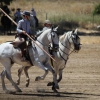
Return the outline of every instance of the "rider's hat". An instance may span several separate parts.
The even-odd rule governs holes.
[[[34,8],[32,8],[31,11],[34,11]]]
[[[18,8],[16,9],[19,11],[22,9]]]
[[[20,14],[30,16],[30,12],[28,11],[24,11]]]
[[[45,24],[51,24],[50,20],[45,20]]]

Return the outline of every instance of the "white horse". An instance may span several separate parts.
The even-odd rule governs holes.
[[[77,29],[74,31],[69,31],[65,33],[61,36],[60,35],[59,42],[59,48],[58,52],[53,51],[55,52],[53,52],[54,56],[55,60],[56,58],[57,63],[52,60],[50,60],[51,65],[53,66],[56,73],[56,78],[58,73],[59,75],[59,80],[58,78],[57,82],[60,82],[62,78],[62,72],[65,67],[66,64],[69,56],[73,51],[79,51],[81,47],[80,46],[80,39],[77,33]],[[27,78],[27,82],[26,86],[30,85],[29,84],[29,82],[30,78],[29,80],[28,69],[31,67],[21,67],[20,69],[19,67],[18,74],[18,78],[19,76],[18,82],[20,79],[20,77],[23,70],[24,70],[25,74]],[[49,82],[47,86],[51,86],[52,84],[52,90],[54,90],[54,92],[58,92],[57,91],[55,87],[54,88],[55,84],[54,82]],[[70,53],[70,49],[73,48],[73,49]]]
[[[2,86],[3,90],[7,93],[11,93],[14,91],[11,91],[6,88],[4,79],[6,75],[7,78],[12,84],[16,90],[17,92],[21,92],[21,90],[13,80],[11,74],[11,68],[14,63],[21,64],[19,65],[26,66],[32,66],[33,63],[34,66],[37,66],[41,68],[45,71],[45,75],[43,77],[45,77],[48,72],[48,70],[52,72],[54,81],[55,81],[55,88],[59,88],[58,83],[57,85],[57,81],[54,70],[53,69],[48,62],[49,58],[49,55],[48,57],[46,53],[45,55],[45,52],[41,50],[38,46],[33,43],[33,40],[32,42],[32,46],[30,46],[28,47],[29,53],[29,55],[31,59],[32,65],[30,62],[31,61],[27,61],[23,62],[21,60],[22,56],[21,58],[21,50],[18,48],[14,48],[12,44],[10,43],[12,42],[7,42],[0,45],[0,62],[3,64],[4,68],[4,69],[1,74],[1,78]],[[41,46],[44,50],[48,52],[48,47],[50,43],[58,45],[58,37],[56,33],[51,29],[49,29],[45,31],[36,39],[40,41],[36,41],[37,44]],[[39,77],[40,80],[42,77]]]
[[[78,52],[81,48],[80,39],[77,33],[77,29],[74,31],[69,31],[65,33],[61,36],[60,35],[59,42],[59,49],[57,53],[55,52],[53,52],[54,57],[58,63],[55,63],[51,58],[51,62],[50,60],[52,67],[53,65],[56,75],[57,77],[57,74],[59,78],[57,80],[58,84],[62,79],[62,76],[63,70],[66,66],[67,62],[68,59],[70,54],[75,51],[76,52]],[[56,83],[52,82],[50,82],[46,85],[48,86],[52,86],[52,90],[54,90],[55,92],[59,92],[55,89],[54,84]]]

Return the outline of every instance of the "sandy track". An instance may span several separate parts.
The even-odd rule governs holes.
[[[23,91],[22,93],[10,94],[5,94],[3,90],[2,91],[1,80],[0,81],[0,100],[14,100],[12,99],[21,100],[59,100],[100,100],[100,44],[95,44],[95,43],[93,44],[84,44],[83,43],[82,48],[79,53],[74,53],[70,55],[67,65],[63,72],[63,78],[59,85],[60,86],[60,90],[59,91],[60,95],[57,94],[52,92],[51,87],[46,86],[48,82],[52,80],[52,75],[50,72],[45,79],[45,80],[37,82],[34,81],[36,76],[41,75],[44,73],[41,69],[34,67],[33,66],[30,70],[29,68],[29,75],[31,80],[30,85],[27,89],[25,86],[25,77],[23,72],[21,79],[21,83],[19,86],[22,90]],[[17,71],[20,66],[16,64],[12,67],[12,76],[15,82],[17,79]],[[6,81],[7,88],[14,90],[13,86],[10,83],[7,79],[5,79]],[[0,63],[0,72],[2,71],[3,67]],[[38,89],[38,93],[37,91]]]

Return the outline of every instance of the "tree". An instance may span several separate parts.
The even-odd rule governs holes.
[[[92,14],[95,15],[99,15],[100,13],[100,4],[97,4],[94,9]]]
[[[0,7],[4,6],[3,5],[3,4],[10,5],[10,3],[14,0],[0,0]]]

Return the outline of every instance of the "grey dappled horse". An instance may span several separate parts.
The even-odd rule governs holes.
[[[28,61],[22,62],[21,59],[22,58],[21,55],[21,50],[18,48],[14,48],[12,44],[10,43],[12,42],[5,42],[7,43],[2,43],[0,46],[0,62],[3,64],[4,68],[4,69],[1,74],[1,78],[2,86],[3,90],[7,93],[13,93],[13,91],[11,91],[6,88],[4,79],[6,75],[7,78],[12,84],[16,90],[17,92],[21,92],[21,90],[13,80],[11,74],[11,68],[14,63],[21,64],[19,65],[26,66],[32,66],[30,62]],[[48,62],[49,58],[50,57],[46,55],[48,54],[43,53],[45,52],[41,50],[38,46],[33,43],[33,40],[32,42],[32,46],[28,47],[29,53],[29,55],[31,59],[33,65],[43,69],[45,72],[44,78],[45,76],[48,72],[48,70],[51,71],[52,75],[53,73],[53,78],[55,82],[56,86],[55,84],[55,88],[59,88],[59,86],[58,86],[54,70],[53,69]],[[48,47],[50,43],[58,45],[58,37],[56,33],[51,29],[49,29],[45,31],[36,39],[38,40],[39,38],[39,42],[37,41],[35,42],[39,45],[45,50],[48,52]],[[39,77],[40,80],[43,77]]]
[[[69,56],[73,51],[79,51],[81,47],[80,46],[80,39],[77,33],[77,29],[74,31],[69,31],[65,33],[61,36],[60,35],[59,42],[59,48],[58,52],[53,51],[55,52],[53,52],[55,60],[57,61],[57,63],[53,61],[50,60],[51,65],[53,66],[56,73],[56,78],[58,73],[59,75],[59,80],[58,78],[57,82],[60,82],[62,78],[62,72],[65,67],[66,64]],[[30,81],[29,77],[28,72],[29,67],[23,68],[25,67],[21,67],[18,71],[19,80],[18,78],[19,81],[20,77],[20,76],[23,70],[24,70],[25,74],[27,78],[27,82],[26,86],[30,85],[29,84],[29,79]],[[50,82],[49,81],[48,86],[52,86],[52,90],[54,90],[54,92],[58,92],[57,91],[54,86],[55,86],[55,83],[54,82]],[[73,50],[70,52],[71,47]]]
[[[59,63],[56,63],[53,61],[52,60],[50,61],[52,66],[53,66],[57,77],[58,74],[59,79],[58,77],[57,82],[60,82],[62,80],[62,76],[63,70],[66,66],[66,64],[70,54],[75,51],[76,52],[78,52],[81,48],[80,39],[77,33],[77,28],[75,31],[71,31],[65,32],[61,37],[60,35],[59,42],[59,48],[58,52],[53,52],[53,53],[55,60]],[[46,85],[48,86],[52,86],[52,90],[54,90],[55,92],[59,92],[55,89],[54,84],[56,83],[52,82],[50,82]]]

